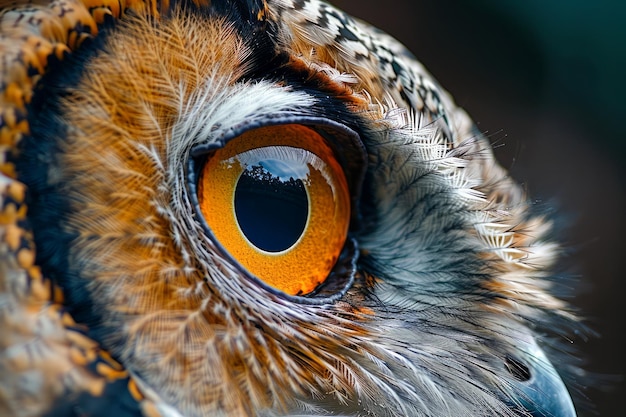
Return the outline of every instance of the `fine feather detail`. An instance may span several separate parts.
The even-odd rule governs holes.
[[[106,383],[102,375],[88,373],[86,364],[103,348],[113,354],[142,392],[136,399],[143,413],[168,416],[233,415],[377,415],[381,416],[520,415],[529,396],[506,368],[506,358],[535,357],[546,324],[577,320],[564,302],[551,295],[550,271],[560,247],[547,239],[551,221],[531,214],[525,193],[495,161],[487,139],[475,131],[471,120],[397,41],[317,0],[278,0],[265,3],[258,21],[269,20],[267,40],[254,28],[200,4],[170,5],[128,3],[129,10],[92,50],[71,63],[82,67],[70,85],[62,75],[44,80],[55,83],[49,102],[30,118],[32,135],[23,139],[28,147],[49,146],[41,159],[43,179],[29,177],[37,159],[19,160],[17,172],[13,172],[17,143],[28,129],[11,127],[9,149],[2,152],[2,170],[31,186],[33,213],[41,213],[47,198],[62,200],[53,226],[31,215],[36,240],[47,228],[70,235],[67,251],[41,266],[64,282],[75,317],[86,317],[92,333],[78,336],[71,317],[54,316],[60,303],[46,286],[41,299],[23,301],[44,279],[32,263],[21,263],[15,244],[15,229],[26,213],[6,208],[24,203],[19,181],[2,176],[3,212],[9,220],[0,224],[2,266],[0,308],[3,340],[14,340],[24,327],[35,349],[55,345],[49,353],[15,361],[21,340],[0,353],[2,398],[13,395],[8,384],[19,379],[18,361],[46,385],[46,404],[63,397],[63,392],[101,394]],[[316,120],[326,118],[360,133],[368,157],[359,204],[361,226],[353,233],[361,248],[357,282],[338,303],[300,304],[258,285],[206,233],[188,185],[190,152],[198,146],[217,146],[237,132],[275,120]],[[19,401],[4,406],[27,415],[40,415],[46,408],[21,411]],[[21,104],[19,100],[3,110],[4,120]],[[73,380],[62,386],[53,384],[60,376]],[[63,369],[46,369],[58,357]],[[13,81],[13,72],[2,70],[3,79]],[[55,341],[45,327],[59,329]],[[537,369],[552,370],[542,358]],[[54,263],[65,256],[67,270]],[[55,244],[39,240],[42,250]],[[71,2],[81,14],[87,10]]]

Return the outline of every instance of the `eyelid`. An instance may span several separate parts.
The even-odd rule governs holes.
[[[367,168],[367,153],[359,136],[351,127],[333,120],[322,117],[289,114],[291,115],[273,115],[264,123],[257,121],[250,123],[241,123],[232,128],[225,129],[221,134],[203,143],[199,143],[190,149],[186,169],[187,187],[189,199],[197,214],[197,220],[204,229],[205,235],[211,240],[223,258],[229,260],[231,264],[240,268],[240,277],[260,287],[266,292],[287,301],[300,304],[321,305],[335,302],[343,298],[354,282],[357,271],[357,261],[359,257],[358,243],[349,235],[338,260],[326,281],[311,293],[304,295],[291,295],[271,287],[242,267],[234,257],[219,242],[201,214],[197,194],[200,173],[207,156],[218,150],[247,131],[266,126],[278,126],[284,124],[296,124],[310,128],[320,135],[335,155],[346,176],[351,200],[351,229],[359,226],[358,203],[360,197],[361,189]]]

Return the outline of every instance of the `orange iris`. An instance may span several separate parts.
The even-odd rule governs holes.
[[[306,126],[290,124],[258,128],[244,133],[210,155],[201,172],[198,187],[198,197],[202,214],[218,241],[247,270],[270,286],[290,295],[306,295],[326,280],[336,261],[345,242],[350,219],[350,197],[345,176],[331,149],[317,132]]]

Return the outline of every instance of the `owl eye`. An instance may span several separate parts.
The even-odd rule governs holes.
[[[332,150],[321,135],[311,128],[303,125],[289,125],[268,126],[250,130],[227,142],[225,146],[209,153],[198,171],[197,190],[198,205],[206,223],[215,238],[232,257],[250,273],[271,287],[289,295],[305,295],[311,293],[326,280],[338,259],[346,241],[351,214],[351,201],[346,177]]]

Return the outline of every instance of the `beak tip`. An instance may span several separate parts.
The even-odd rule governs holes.
[[[523,408],[526,413],[534,417],[576,417],[576,412],[570,395],[563,381],[554,367],[534,341],[518,360],[507,356],[506,365],[507,369],[514,379],[513,385],[517,393],[515,403]]]

